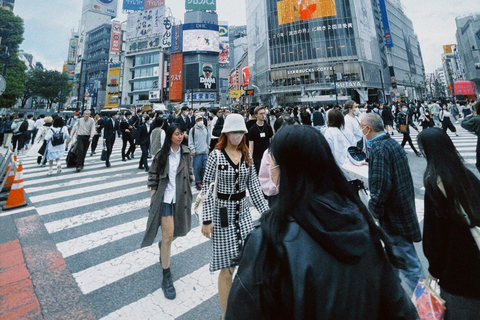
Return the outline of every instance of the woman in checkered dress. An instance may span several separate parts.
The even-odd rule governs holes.
[[[245,136],[246,130],[245,123],[241,115],[233,114],[228,116],[215,150],[210,154],[204,178],[202,192],[209,195],[203,203],[203,220],[202,233],[212,239],[213,253],[210,264],[210,272],[221,270],[219,276],[219,296],[223,314],[226,309],[226,305],[232,281],[232,276],[234,269],[238,264],[238,256],[243,246],[245,238],[253,228],[252,219],[249,208],[249,203],[246,197],[246,189],[248,189],[252,202],[259,212],[262,213],[268,210],[268,205],[262,193],[253,163],[248,153]],[[216,195],[212,184],[217,178]]]

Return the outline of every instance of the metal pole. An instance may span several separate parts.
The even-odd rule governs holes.
[[[83,103],[83,98],[84,94],[83,93],[82,100],[81,102],[80,101],[80,95],[82,83],[83,64],[84,60],[83,57],[80,61],[81,65],[80,73],[79,78],[78,86],[77,99],[77,107],[80,111],[81,113],[82,109]],[[79,103],[82,103],[80,105],[79,104]]]
[[[383,77],[382,71],[383,70],[379,69],[380,76],[382,87],[382,88],[384,103],[387,103],[387,97],[385,89]]]
[[[336,104],[338,107],[338,97],[336,83],[336,77],[335,66],[333,66],[333,72],[334,86],[335,92]]]

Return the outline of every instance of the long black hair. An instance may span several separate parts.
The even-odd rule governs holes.
[[[457,204],[460,204],[468,215],[472,225],[480,226],[480,198],[477,193],[480,188],[480,182],[472,172],[464,166],[462,157],[458,152],[449,136],[442,130],[438,128],[431,128],[421,132],[418,136],[418,142],[420,149],[426,157],[427,161],[427,166],[424,176],[424,183],[426,191],[425,196],[431,198],[434,202],[438,210],[434,210],[437,214],[458,224],[467,225],[466,220],[459,211]],[[440,178],[444,186],[446,193],[446,198],[438,187],[438,179]]]
[[[174,123],[171,123],[167,128],[165,134],[165,139],[164,143],[162,147],[158,152],[158,156],[155,157],[158,158],[160,171],[161,169],[162,171],[160,172],[165,172],[163,171],[169,168],[165,168],[167,161],[167,160],[169,156],[172,143],[171,139],[176,129],[179,129],[181,132],[181,129],[178,124]]]
[[[300,226],[308,224],[311,216],[309,205],[316,196],[333,191],[345,200],[349,200],[357,205],[369,226],[373,243],[379,251],[384,252],[380,239],[384,240],[389,257],[394,265],[400,266],[391,252],[391,245],[384,235],[376,225],[368,210],[350,186],[340,169],[337,165],[327,142],[323,135],[317,130],[310,126],[285,126],[274,136],[271,146],[271,155],[280,169],[280,185],[278,197],[271,210],[261,217],[261,227],[263,239],[261,248],[256,259],[254,275],[260,294],[260,308],[265,319],[293,319],[293,292],[287,255],[283,241],[290,217],[294,217]]]

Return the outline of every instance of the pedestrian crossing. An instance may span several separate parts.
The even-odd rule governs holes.
[[[198,219],[192,215],[192,230],[187,236],[176,239],[172,245],[171,267],[177,292],[177,298],[171,301],[164,298],[161,288],[161,267],[158,262],[159,252],[157,244],[144,248],[139,248],[146,224],[150,202],[150,191],[147,187],[147,174],[138,168],[139,149],[135,159],[125,162],[121,162],[121,142],[118,138],[113,150],[110,168],[106,168],[99,155],[87,156],[84,170],[77,174],[74,168],[66,168],[62,159],[63,173],[47,176],[48,167],[37,167],[36,157],[19,156],[24,166],[24,186],[30,203],[29,207],[13,210],[7,214],[35,210],[42,217],[47,232],[51,235],[85,297],[92,307],[98,319],[203,319],[218,318],[220,314],[217,292],[217,273],[210,273],[208,267],[211,251],[211,245],[208,239],[202,236]],[[468,164],[475,163],[476,137],[457,126],[459,137],[449,134]],[[423,220],[423,195],[417,191],[416,206],[419,220]],[[393,138],[401,143],[402,136],[396,133]],[[416,145],[417,132],[412,132],[412,138]],[[259,218],[258,213],[253,209],[254,220]],[[405,151],[413,152],[407,144]],[[194,199],[198,192],[193,188]]]
[[[217,273],[210,273],[208,267],[211,251],[210,241],[201,234],[199,222],[196,216],[192,215],[192,230],[184,237],[176,239],[172,245],[171,268],[178,297],[172,301],[165,299],[161,287],[161,270],[157,243],[144,249],[140,247],[147,220],[150,203],[150,191],[147,187],[147,173],[138,169],[140,151],[136,152],[138,158],[125,162],[121,161],[121,141],[117,140],[111,158],[112,167],[106,168],[99,155],[91,157],[87,154],[84,170],[77,174],[74,168],[66,168],[64,159],[62,159],[63,173],[47,176],[48,168],[36,165],[36,157],[18,156],[23,163],[25,192],[31,205],[27,208],[18,209],[8,214],[35,210],[42,217],[46,229],[55,242],[82,292],[94,310],[98,319],[201,319],[218,318],[220,312],[217,294]],[[259,219],[257,211],[253,209],[254,219]],[[191,188],[195,199],[198,190]],[[212,301],[216,302],[217,308],[211,308]]]

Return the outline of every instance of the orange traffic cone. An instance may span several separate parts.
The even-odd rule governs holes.
[[[1,192],[5,192],[10,191],[11,188],[15,179],[15,167],[13,166],[11,166],[8,173],[4,186],[1,191]]]
[[[20,161],[17,169],[15,175],[15,179],[12,186],[6,203],[3,207],[3,210],[7,210],[16,208],[28,205],[25,200],[23,182],[23,169],[22,162]]]

